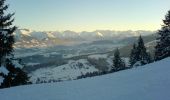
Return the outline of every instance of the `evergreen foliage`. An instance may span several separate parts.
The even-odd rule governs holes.
[[[151,61],[151,57],[149,53],[148,53],[144,44],[144,42],[141,36],[139,36],[138,43],[137,47],[134,43],[133,49],[131,50],[130,59],[130,63],[131,67],[136,66],[144,65],[150,63]]]
[[[136,57],[138,56],[137,52],[137,48],[135,43],[133,46],[133,50],[132,48],[130,55],[130,60],[129,60],[131,68],[137,61],[137,58]]]
[[[169,12],[165,15],[165,19],[163,21],[164,25],[162,25],[162,28],[157,32],[158,36],[156,40],[157,40],[157,43],[155,47],[155,61],[163,59],[167,57],[170,57],[170,11],[167,11]]]
[[[125,64],[123,60],[121,59],[119,50],[117,48],[114,54],[113,65],[114,65],[113,70],[116,71],[122,70],[125,69]]]
[[[8,9],[8,5],[5,4],[5,1],[7,0],[0,0],[0,69],[3,65],[8,73],[4,74],[3,70],[0,70],[0,76],[3,77],[3,81],[4,82],[0,83],[0,88],[5,88],[13,86],[21,85],[29,83],[28,82],[28,78],[27,74],[23,71],[22,70],[19,66],[22,66],[18,64],[20,63],[19,62],[15,63],[13,63],[13,57],[14,57],[12,53],[13,53],[13,49],[14,39],[13,33],[16,29],[16,27],[12,25],[14,18],[13,17],[14,13],[10,14],[6,14],[6,12],[4,12]]]

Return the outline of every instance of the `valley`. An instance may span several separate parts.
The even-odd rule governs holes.
[[[118,33],[115,31],[100,31],[90,32],[89,35],[91,36],[84,36],[84,32],[80,33],[70,32],[71,31],[66,31],[62,33],[50,32],[37,32],[24,29],[15,31],[16,42],[14,46],[15,46],[15,57],[20,58],[25,65],[24,70],[29,73],[31,82],[35,83],[39,83],[53,81],[58,81],[73,80],[82,75],[85,75],[86,73],[95,72],[109,71],[113,65],[112,58],[113,60],[113,55],[115,48],[119,48],[121,53],[121,57],[123,58],[125,62],[129,62],[128,61],[129,54],[133,43],[136,42],[139,35],[143,35],[146,45],[149,49],[152,54],[154,45],[152,42],[156,39],[155,38],[154,32],[142,31],[135,31],[137,32],[129,31],[119,31]],[[74,72],[78,74],[64,74],[67,73],[74,73]],[[55,42],[57,41],[64,41],[62,42]],[[125,64],[128,66],[128,63]],[[64,35],[69,34],[71,35]]]

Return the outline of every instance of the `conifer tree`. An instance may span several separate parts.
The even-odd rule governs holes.
[[[114,65],[113,69],[116,71],[122,70],[125,69],[125,64],[121,58],[120,55],[119,49],[117,48],[114,54],[113,65]]]
[[[155,47],[155,61],[163,59],[167,57],[170,57],[170,9],[166,15],[165,14],[165,19],[163,20],[163,24],[161,29],[157,32],[158,36],[156,40],[157,40],[157,43]]]
[[[0,64],[4,62],[4,59],[2,59],[6,56],[10,55],[13,50],[14,39],[13,32],[15,31],[16,27],[14,26],[12,26],[12,21],[13,23],[14,19],[11,19],[14,14],[15,13],[11,14],[5,14],[5,12],[8,8],[8,5],[5,5],[5,1],[7,0],[0,0]]]
[[[132,52],[131,50],[130,61],[131,67],[135,65],[136,66],[144,65],[150,63],[151,61],[151,57],[149,53],[147,53],[146,48],[144,44],[144,42],[141,36],[139,36],[138,43],[137,47],[135,44],[133,47]]]
[[[146,48],[144,44],[144,42],[141,36],[139,36],[137,50],[137,52],[139,56],[137,58],[138,61],[140,61],[145,64],[147,63],[146,60],[147,55]]]
[[[1,81],[3,78],[3,82],[0,83],[0,88],[4,88],[8,87],[15,86],[23,84],[26,84],[28,80],[28,78],[25,72],[21,70],[19,63],[19,62],[14,61],[16,62],[14,63],[13,49],[14,39],[13,33],[16,29],[16,27],[12,25],[14,18],[13,17],[14,13],[10,14],[6,14],[6,12],[4,12],[8,9],[8,5],[5,4],[5,1],[7,0],[0,0],[0,75]]]
[[[130,56],[130,60],[129,60],[131,68],[137,61],[137,56],[138,56],[137,52],[137,48],[135,43],[134,42],[133,49],[131,51]]]

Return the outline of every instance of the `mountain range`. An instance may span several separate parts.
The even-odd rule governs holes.
[[[141,34],[149,51],[152,52],[154,47],[154,43],[156,35],[153,31],[121,31],[99,30],[91,32],[79,32],[79,33],[71,31],[57,32],[59,31],[48,32],[34,31],[27,29],[17,29],[14,34],[16,42],[15,45],[15,57],[20,58],[25,65],[24,70],[29,73],[31,82],[36,83],[47,82],[51,80],[59,81],[70,80],[76,79],[78,77],[89,72],[98,71],[107,71],[111,68],[112,64],[113,55],[115,48],[119,48],[121,55],[126,62],[128,62],[128,57],[133,43],[137,42],[138,36]]]
[[[45,47],[57,45],[67,45],[78,44],[90,42],[94,41],[105,40],[109,40],[118,41],[118,40],[130,37],[138,36],[140,35],[144,36],[155,33],[153,32],[155,31],[143,31],[145,30],[133,31],[130,30],[126,31],[120,31],[102,30],[98,30],[91,32],[84,31],[82,32],[76,32],[68,30],[66,31],[61,32],[57,31],[35,31],[27,29],[17,29],[14,34],[16,42],[15,45],[15,47],[28,47],[26,48],[35,47]]]

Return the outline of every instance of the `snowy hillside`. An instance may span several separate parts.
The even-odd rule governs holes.
[[[11,100],[15,98],[15,100],[170,100],[170,95],[169,97],[170,91],[170,66],[170,57],[159,62],[157,62],[141,67],[131,69],[107,75],[84,79],[74,81],[64,82],[49,84],[42,84],[36,85],[22,86],[5,89],[0,90],[0,99],[3,100]]]
[[[73,61],[73,60],[68,62],[68,64],[62,65],[57,67],[51,68],[50,67],[46,68],[42,68],[32,72],[30,75],[31,76],[30,81],[34,83],[51,82],[57,81],[72,80],[77,79],[78,76],[85,75],[86,73],[95,72],[99,70],[97,69],[93,66],[86,60],[84,59],[79,59],[81,60]]]
[[[52,65],[50,67],[50,65],[44,68],[37,68],[36,70],[32,70],[29,75],[30,77],[30,81],[33,83],[40,83],[62,81],[74,80],[83,75],[86,75],[88,73],[98,72],[105,71],[110,71],[112,66],[113,66],[113,62],[112,59],[114,58],[107,56],[109,55],[103,54],[105,55],[89,55],[87,59],[71,60],[67,60],[69,61],[65,64],[59,65],[60,66]],[[33,62],[32,64],[34,64]]]
[[[144,41],[145,39],[146,43],[151,42],[156,39],[154,35],[149,35],[149,36],[146,34],[150,34],[153,32],[141,31],[135,31],[137,32],[129,31],[100,31],[96,31],[93,33],[89,33],[85,32],[79,33],[79,36],[89,39],[88,37],[93,38],[90,35],[98,34],[100,38],[103,36],[104,38],[95,41],[85,41],[84,39],[80,40],[72,39],[78,35],[78,33],[70,31],[60,32],[37,32],[29,30],[24,29],[22,30],[18,30],[15,32],[16,40],[14,53],[16,58],[21,58],[23,62],[24,63],[29,66],[41,64],[41,65],[44,64],[48,66],[52,66],[47,64],[48,63],[59,61],[62,61],[70,59],[76,59],[74,60],[83,59],[87,59],[88,55],[109,53],[109,55],[113,55],[113,52],[115,48],[120,48],[121,53],[123,57],[128,57],[131,49],[133,47],[129,46],[136,41],[138,37],[132,37],[141,34],[146,35],[148,36],[144,36]],[[62,38],[69,36],[65,34],[70,34],[70,38]],[[149,47],[153,48],[152,44],[150,44]],[[61,63],[57,63],[57,66],[61,65]],[[128,34],[132,34],[130,35],[128,37]],[[110,38],[112,39],[108,40],[106,40]],[[123,48],[125,46],[128,48]],[[120,35],[120,33],[122,34],[124,35]],[[71,35],[72,34],[74,34],[76,35]],[[55,58],[55,61],[51,61],[54,60]],[[31,70],[33,69],[28,69]]]

